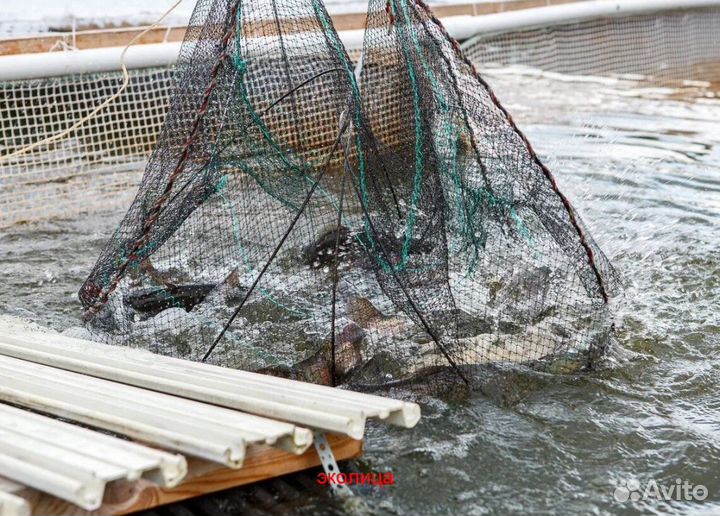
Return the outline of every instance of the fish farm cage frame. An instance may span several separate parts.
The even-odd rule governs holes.
[[[132,31],[98,31],[0,42],[0,228],[22,222],[119,209],[129,204],[166,115],[172,68],[179,50],[184,28],[170,27],[156,30],[127,51],[126,64],[130,74],[130,85],[116,101],[73,133],[53,143],[12,159],[2,158],[34,142],[63,131],[116,91],[122,82],[120,59],[123,47],[119,45],[136,33]],[[649,76],[663,80],[720,78],[720,45],[716,44],[720,26],[720,0],[509,0],[500,2],[439,6],[437,10],[452,37],[460,41],[467,57],[481,70],[499,66],[516,66],[573,75],[619,75],[631,78]],[[362,46],[364,15],[337,16],[340,37],[353,60],[358,58]],[[54,46],[51,41],[75,42],[82,50],[40,51]]]

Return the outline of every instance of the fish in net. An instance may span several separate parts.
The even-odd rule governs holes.
[[[608,303],[617,289],[617,276],[550,173],[492,92],[425,4],[418,0],[370,0],[362,55],[352,61],[320,0],[199,0],[177,62],[167,118],[136,197],[79,293],[87,326],[97,340],[143,348],[183,358],[325,384],[365,389],[423,381],[472,384],[493,368],[519,365],[545,369],[566,360],[590,366],[608,346],[613,323]]]

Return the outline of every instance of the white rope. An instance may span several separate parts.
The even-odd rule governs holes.
[[[80,127],[117,99],[126,89],[129,84],[129,74],[125,62],[125,57],[128,49],[138,41],[144,35],[158,26],[170,14],[181,4],[183,0],[177,0],[166,12],[151,25],[130,40],[121,53],[121,65],[123,76],[123,82],[119,89],[91,112],[76,122],[70,127],[56,134],[43,139],[6,155],[0,156],[0,162],[22,155],[40,146],[48,144],[58,140],[66,136]]]

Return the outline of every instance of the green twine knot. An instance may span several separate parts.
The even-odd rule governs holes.
[[[228,175],[223,175],[216,185],[215,188],[215,193],[221,193],[227,186],[229,182],[229,179]]]
[[[233,58],[234,65],[237,70],[243,75],[247,72],[247,64],[246,62],[242,57],[238,55],[234,55]]]

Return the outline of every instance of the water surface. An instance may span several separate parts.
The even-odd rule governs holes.
[[[605,80],[581,81],[496,72],[490,78],[500,96],[549,165],[624,279],[626,295],[617,302],[618,322],[617,341],[600,369],[581,375],[551,375],[519,371],[490,392],[447,399],[422,397],[424,418],[411,432],[380,425],[370,427],[363,466],[376,471],[393,470],[397,483],[368,498],[371,513],[382,514],[716,514],[720,513],[720,354],[720,101],[713,89],[699,84],[669,88]],[[60,330],[77,324],[80,308],[76,293],[122,213],[113,213],[0,229],[0,312],[27,317]],[[613,498],[614,488],[630,479],[669,486],[679,479],[708,488],[706,501],[620,502]],[[314,494],[298,509],[304,514],[355,513]]]

